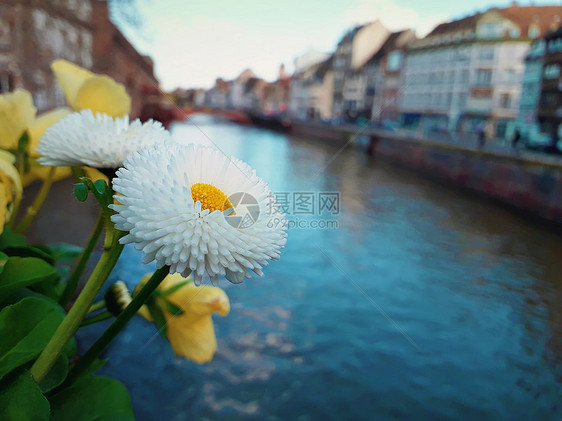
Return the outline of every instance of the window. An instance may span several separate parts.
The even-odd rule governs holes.
[[[476,84],[480,86],[491,86],[492,74],[492,70],[490,69],[478,69],[476,73]]]
[[[459,96],[459,107],[462,108],[466,107],[467,99],[467,94],[465,93],[461,93]]]
[[[482,47],[482,48],[480,51],[480,59],[488,61],[489,60],[493,60],[494,56],[494,49],[490,47]]]
[[[539,34],[539,28],[535,25],[534,24],[530,26],[528,30],[528,36],[533,39],[538,38]]]
[[[400,51],[393,51],[388,55],[387,64],[387,70],[390,71],[397,71],[401,68],[402,55]]]
[[[515,83],[517,78],[517,75],[514,69],[506,69],[503,75],[503,81],[506,83]]]
[[[11,74],[0,74],[0,94],[3,93],[9,92],[9,91],[13,90],[14,86],[13,85],[13,78]]]
[[[560,66],[556,64],[553,64],[545,66],[543,75],[545,79],[554,79],[559,77],[560,73]]]
[[[492,38],[500,36],[501,29],[502,29],[499,23],[495,22],[490,22],[486,23],[482,23],[480,26],[479,31],[479,35],[484,38]]]
[[[499,106],[502,108],[507,109],[511,107],[512,99],[511,100],[511,95],[508,93],[502,93],[500,96],[499,102]]]
[[[455,73],[454,71],[450,71],[449,74],[449,81],[448,79],[449,84],[453,84],[455,80]]]
[[[469,80],[469,70],[467,69],[463,69],[461,75],[461,82],[464,84],[468,84]]]
[[[520,32],[519,28],[514,27],[510,29],[509,33],[511,38],[518,38],[520,36]]]

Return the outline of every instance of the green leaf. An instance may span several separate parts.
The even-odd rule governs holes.
[[[0,298],[4,297],[18,289],[42,282],[54,281],[59,278],[55,268],[39,258],[31,257],[10,257],[3,270],[0,274]]]
[[[57,266],[56,268],[58,276],[62,279],[67,279],[69,278],[71,274],[71,270],[69,266]]]
[[[55,260],[52,255],[46,252],[39,247],[31,246],[11,246],[4,249],[3,252],[9,256],[24,257],[35,257],[43,260],[50,264],[54,264]]]
[[[168,312],[175,316],[178,316],[183,314],[183,310],[178,306],[171,302],[167,300],[165,300]]]
[[[157,289],[154,293],[154,295],[156,295],[160,297],[165,297],[175,292],[184,286],[190,283],[191,281],[192,280],[188,280],[180,282],[179,283],[164,291],[161,291]]]
[[[13,305],[5,307],[0,313],[0,356],[0,379],[14,369],[36,358],[48,342],[64,318],[64,313],[61,307],[46,298],[29,297],[24,299]]]
[[[81,377],[75,382],[50,398],[51,408],[51,421],[65,421],[70,420],[74,421],[123,420],[134,420],[134,418],[129,395],[125,386],[118,381],[107,377],[95,376]]]
[[[106,365],[108,360],[106,359],[95,359],[88,367],[79,377],[89,376],[90,375],[94,373]]]
[[[146,302],[148,309],[150,314],[161,336],[165,338],[167,337],[167,323],[164,315],[161,309],[157,304],[153,297]]]
[[[47,374],[39,384],[40,389],[44,393],[46,393],[58,386],[65,380],[69,370],[69,366],[68,359],[65,353],[61,353],[58,357],[55,363],[52,367]]]
[[[8,227],[4,227],[4,230],[0,236],[0,250],[4,250],[6,248],[11,247],[15,247],[26,246],[27,242],[26,238],[22,234],[16,233],[12,233]]]
[[[69,360],[73,358],[78,354],[77,345],[76,341],[74,337],[72,337],[63,348],[63,351]]]
[[[4,267],[7,262],[9,257],[5,253],[1,252],[0,253],[0,273],[3,271]]]
[[[86,200],[88,196],[88,189],[84,183],[78,183],[74,185],[74,194],[77,199],[82,202],[86,201]]]
[[[45,421],[49,420],[50,410],[50,406],[48,401],[43,395],[39,387],[35,382],[29,372],[26,371],[18,376],[7,381],[0,383],[0,419],[7,420]]]
[[[51,299],[56,302],[58,302],[65,288],[64,284],[60,283],[60,276],[57,268],[57,278],[37,283],[33,285],[29,286],[30,289],[39,293]]]
[[[106,183],[105,180],[101,179],[97,180],[93,183],[93,184],[96,190],[100,195],[104,195],[106,187]]]
[[[83,248],[72,244],[60,243],[49,246],[54,258],[57,262],[66,263],[71,263],[83,252]]]
[[[21,136],[18,141],[18,149],[22,151],[27,151],[28,146],[29,142],[29,136],[27,130],[21,135]]]

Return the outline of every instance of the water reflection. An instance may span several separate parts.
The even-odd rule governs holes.
[[[280,134],[198,118],[197,127],[187,124],[174,126],[173,135],[179,139],[217,144],[221,149],[250,163],[275,191],[340,191],[339,230],[292,229],[282,260],[267,267],[266,277],[235,286],[224,284],[233,306],[229,317],[215,319],[219,349],[213,362],[203,367],[174,357],[167,344],[159,338],[145,347],[155,328],[138,318],[111,349],[106,369],[128,384],[138,419],[218,418],[239,419],[340,419],[451,418],[560,419],[562,415],[561,371],[562,339],[561,238],[502,208],[424,180],[418,176],[380,163],[353,149],[343,151],[335,161],[329,161],[338,148],[316,141],[290,138]],[[140,265],[141,256],[128,246],[114,276],[134,284],[148,269]],[[95,333],[94,326],[83,331],[83,347]],[[417,347],[377,310],[382,308]],[[349,282],[350,277],[369,299]]]

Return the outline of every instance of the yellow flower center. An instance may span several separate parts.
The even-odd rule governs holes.
[[[202,210],[208,209],[211,212],[218,210],[223,211],[233,207],[226,194],[219,189],[207,183],[195,183],[191,188],[192,197],[194,202],[200,201]]]

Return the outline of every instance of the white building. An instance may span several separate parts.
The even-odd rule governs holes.
[[[334,78],[332,68],[332,57],[311,66],[293,76],[290,93],[289,110],[290,116],[297,119],[320,120],[330,119],[332,115],[332,109]]]
[[[406,52],[403,74],[400,107],[405,125],[417,126],[429,130],[456,130],[462,132],[473,132],[487,123],[493,127],[493,136],[504,138],[508,122],[518,116],[521,91],[521,83],[530,42],[540,37],[559,21],[562,14],[562,6],[519,6],[515,3],[510,7],[502,9],[493,9],[462,19],[438,25],[428,36],[410,44]]]
[[[291,87],[289,95],[288,112],[291,117],[299,119],[305,119],[309,118],[311,113],[315,112],[310,110],[313,108],[311,102],[313,86],[324,83],[324,76],[319,80],[316,73],[321,63],[325,63],[331,57],[329,54],[320,52],[315,50],[309,50],[304,54],[294,59],[295,67],[295,71],[292,77]],[[323,112],[323,118],[328,118],[331,114],[331,109],[329,113]],[[328,84],[325,88],[331,92],[334,89]],[[321,93],[316,92],[316,96]],[[330,108],[331,106],[331,98],[330,100]]]
[[[357,27],[349,31],[339,42],[335,52],[333,61],[334,83],[333,116],[345,119],[365,110],[365,103],[364,103],[367,80],[362,68],[368,61],[380,48],[390,33],[379,20]]]
[[[249,79],[257,77],[252,70],[246,69],[232,82],[230,92],[230,102],[233,108],[238,109],[243,109],[248,108],[248,101],[245,94],[246,85]]]

